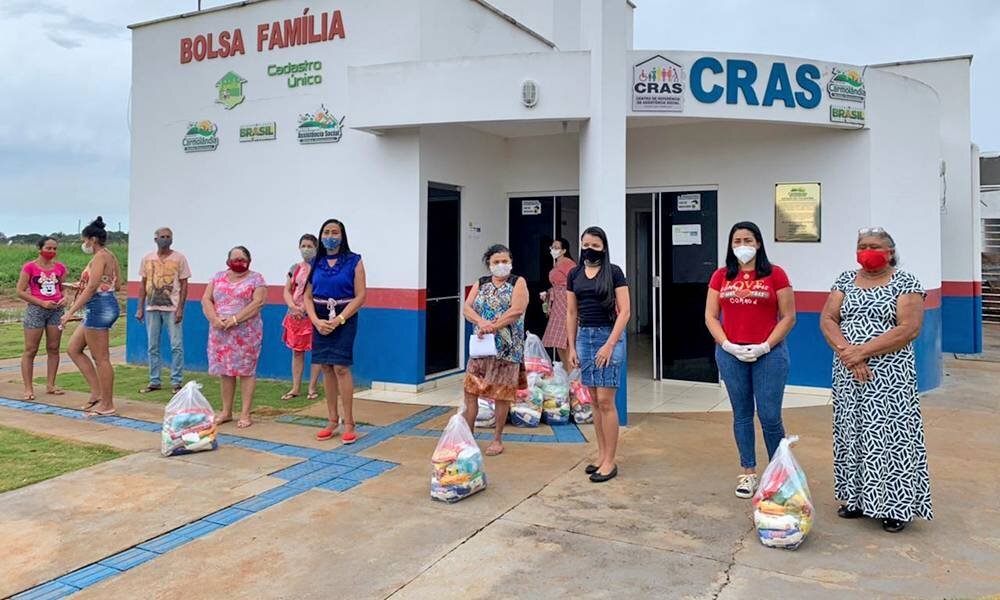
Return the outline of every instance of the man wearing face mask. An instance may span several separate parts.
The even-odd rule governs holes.
[[[862,268],[843,272],[834,284],[820,318],[821,331],[835,353],[832,390],[834,471],[834,492],[841,505],[837,516],[847,519],[867,517],[881,520],[885,532],[900,533],[913,518],[933,519],[926,448],[920,408],[913,341],[918,337],[923,320],[925,292],[916,276],[898,269],[894,238],[879,226],[859,230],[856,259]]]
[[[170,381],[173,392],[179,391],[182,385],[184,360],[182,323],[188,294],[188,280],[191,274],[187,259],[182,253],[172,249],[173,236],[171,228],[161,227],[154,232],[154,240],[157,250],[148,254],[142,259],[139,272],[141,279],[137,310],[135,316],[137,320],[146,324],[148,339],[149,371],[150,375],[149,384],[138,391],[146,393],[162,389],[161,378],[162,364],[160,346],[163,328],[167,330],[171,351],[171,364]]]
[[[716,360],[732,406],[734,423],[734,435],[742,468],[735,491],[737,497],[747,499],[752,497],[757,487],[754,415],[756,408],[769,458],[773,456],[784,435],[781,413],[784,390],[789,370],[789,354],[784,340],[796,322],[794,294],[785,271],[768,260],[760,230],[753,222],[738,222],[730,230],[726,265],[715,272],[710,280],[706,303],[706,326],[717,343]]]

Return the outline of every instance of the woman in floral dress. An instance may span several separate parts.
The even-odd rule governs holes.
[[[244,246],[237,246],[230,251],[227,263],[228,269],[215,274],[207,286],[202,301],[202,307],[210,325],[207,353],[210,374],[220,376],[223,412],[215,418],[218,425],[232,420],[235,398],[236,378],[240,377],[242,408],[237,427],[246,428],[252,425],[251,412],[253,395],[256,383],[256,371],[263,335],[263,327],[260,311],[266,300],[266,284],[260,273],[249,270],[251,254]]]
[[[923,317],[925,292],[916,276],[897,269],[895,242],[883,228],[865,228],[858,233],[857,259],[862,269],[846,271],[838,277],[821,316],[821,330],[835,353],[833,372],[833,428],[835,495],[842,504],[837,515],[847,519],[866,517],[881,519],[883,529],[893,533],[902,531],[913,517],[933,519],[927,458],[917,384],[916,362],[912,343],[919,335]]]

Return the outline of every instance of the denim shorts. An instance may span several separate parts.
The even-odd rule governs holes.
[[[91,329],[110,329],[119,317],[120,311],[118,302],[115,292],[98,292],[85,304],[85,313],[83,321],[83,327]]]
[[[602,368],[598,368],[595,363],[595,358],[598,351],[608,340],[612,332],[612,326],[601,327],[578,327],[576,342],[576,350],[580,366],[582,384],[588,387],[619,388],[622,370],[626,356],[626,332],[622,333],[613,350],[609,364]]]
[[[29,303],[24,314],[23,323],[24,329],[43,329],[49,327],[58,327],[64,311],[62,307],[54,309],[46,309],[34,304]]]

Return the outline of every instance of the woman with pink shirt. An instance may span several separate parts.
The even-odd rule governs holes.
[[[57,254],[58,242],[49,236],[38,241],[39,256],[23,265],[17,285],[17,295],[28,304],[23,318],[25,347],[21,360],[21,370],[25,400],[34,400],[33,382],[34,362],[44,333],[46,340],[47,368],[47,383],[46,390],[48,394],[63,395],[62,391],[55,384],[60,358],[59,354],[62,331],[60,323],[68,298],[63,295],[62,287],[67,271],[65,265],[54,260]]]

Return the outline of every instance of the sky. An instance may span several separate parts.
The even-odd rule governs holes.
[[[0,233],[74,231],[100,213],[111,228],[128,230],[129,152],[129,103],[131,40],[128,24],[193,10],[197,0],[0,0],[0,55],[8,58],[0,72],[0,181]],[[836,2],[803,0],[635,0],[635,48],[770,53],[858,65],[972,53],[972,137],[983,151],[1000,150],[1000,113],[995,107],[1000,96],[1000,0],[840,0]],[[220,0],[203,0],[204,8],[227,3]]]

